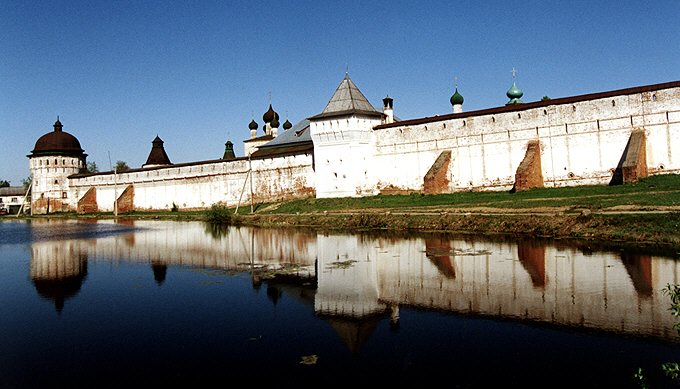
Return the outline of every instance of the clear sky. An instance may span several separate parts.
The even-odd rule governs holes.
[[[507,100],[505,93],[512,83],[512,67],[517,69],[516,83],[524,92],[523,102],[536,101],[545,95],[555,98],[680,80],[680,1],[581,0],[559,1],[206,1],[103,1],[57,1],[1,0],[0,13],[0,178],[18,186],[29,174],[27,156],[40,136],[50,131],[58,115],[66,131],[78,138],[87,155],[104,172],[120,159],[137,168],[145,162],[156,134],[164,140],[166,150],[173,164],[221,158],[226,140],[234,142],[236,156],[243,156],[243,141],[249,137],[248,124],[253,118],[259,123],[258,135],[262,135],[262,116],[271,102],[282,121],[296,122],[321,112],[347,71],[372,104],[380,108],[386,94],[394,99],[395,115],[404,120],[451,113],[450,99],[456,81],[467,111],[502,106]]]

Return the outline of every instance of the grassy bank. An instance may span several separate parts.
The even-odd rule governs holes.
[[[435,195],[382,195],[360,198],[304,199],[275,203],[257,204],[252,214],[249,206],[239,207],[238,217],[231,216],[231,222],[262,226],[300,226],[324,229],[361,230],[385,229],[407,231],[440,231],[457,233],[518,235],[536,237],[566,238],[667,245],[680,247],[680,175],[670,174],[645,178],[636,183],[616,186],[590,186],[536,189],[517,193],[501,192],[464,192]]]
[[[645,178],[636,183],[614,186],[605,185],[557,188],[544,188],[514,193],[504,192],[463,192],[435,195],[412,194],[408,195],[381,195],[359,198],[307,199],[255,204],[251,213],[250,203],[237,208],[217,205],[206,211],[198,211],[134,212],[123,214],[118,217],[184,220],[203,220],[218,224],[237,224],[270,227],[308,227],[325,230],[348,230],[439,231],[466,234],[498,234],[536,237],[567,238],[663,245],[680,248],[680,174],[668,174]],[[84,215],[68,214],[49,215],[53,217],[111,218],[111,212]]]

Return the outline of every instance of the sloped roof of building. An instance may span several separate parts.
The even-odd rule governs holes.
[[[291,128],[285,131],[269,142],[258,147],[258,150],[251,155],[251,158],[269,158],[279,156],[307,153],[313,152],[314,148],[309,129],[309,120],[303,119]]]
[[[274,139],[274,137],[270,134],[266,134],[258,137],[248,139],[243,141],[245,143],[257,141],[261,141]]]
[[[11,186],[9,187],[4,187],[0,188],[0,196],[24,196],[28,190],[22,186]]]
[[[383,113],[377,110],[368,100],[350,78],[347,73],[334,93],[324,110],[319,114],[312,117],[309,119],[317,119],[329,117],[357,114],[382,117]]]
[[[311,136],[309,131],[310,121],[305,118],[297,123],[291,128],[284,131],[271,141],[263,145],[259,146],[259,149],[277,147],[294,144],[298,144],[312,141]]]

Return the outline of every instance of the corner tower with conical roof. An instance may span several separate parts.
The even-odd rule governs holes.
[[[310,117],[310,132],[314,145],[314,156],[323,156],[315,160],[316,184],[316,194],[317,198],[330,197],[355,197],[377,193],[375,175],[372,164],[373,149],[375,142],[373,127],[383,123],[385,114],[375,109],[346,73],[325,108],[320,114]]]
[[[86,171],[86,155],[81,147],[80,143],[76,137],[63,130],[63,126],[58,117],[53,126],[54,130],[45,134],[38,139],[34,148],[28,156],[29,160],[29,170],[32,177],[31,190],[31,214],[42,214],[72,210],[77,202],[69,193],[69,187],[68,176]]]

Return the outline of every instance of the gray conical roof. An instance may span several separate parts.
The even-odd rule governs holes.
[[[318,118],[354,114],[362,114],[372,116],[383,116],[381,112],[375,109],[350,78],[347,73],[334,93],[327,105],[321,114],[315,116],[312,118]]]

